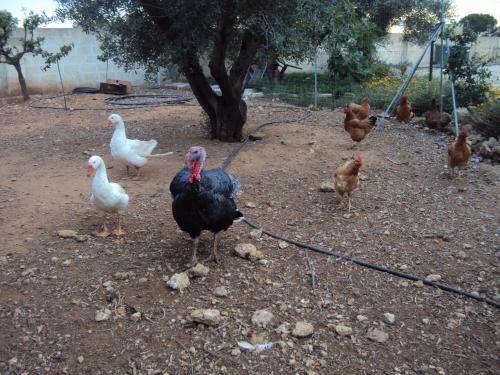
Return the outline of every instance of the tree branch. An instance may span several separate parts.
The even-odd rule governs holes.
[[[212,121],[215,120],[216,116],[217,96],[212,89],[207,79],[203,73],[203,70],[196,55],[187,52],[183,59],[178,63],[183,73],[186,77],[195,96],[200,104]]]
[[[211,74],[215,80],[219,83],[223,97],[230,100],[234,97],[233,88],[230,83],[225,64],[226,54],[227,49],[236,20],[235,15],[231,13],[234,8],[234,1],[228,0],[222,6],[223,12],[220,25],[215,36],[215,41],[210,61],[209,62],[209,66]]]
[[[243,91],[243,86],[247,71],[252,63],[260,43],[255,35],[247,29],[244,33],[238,56],[234,62],[231,69],[229,78],[234,91],[241,95]]]

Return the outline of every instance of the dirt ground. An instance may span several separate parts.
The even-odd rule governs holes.
[[[315,289],[304,251],[293,246],[282,248],[276,240],[253,233],[245,223],[237,223],[222,235],[223,264],[207,263],[209,275],[191,279],[191,285],[181,293],[167,288],[164,281],[184,269],[191,256],[190,238],[179,230],[171,215],[169,181],[183,165],[183,156],[190,145],[205,145],[208,155],[207,168],[217,167],[237,145],[207,140],[200,108],[195,103],[147,108],[76,111],[31,108],[21,103],[0,107],[0,246],[0,374],[351,374],[500,374],[500,311],[488,305],[311,252],[307,254],[315,273]],[[441,281],[500,301],[500,251],[499,232],[500,167],[473,161],[462,178],[450,179],[444,163],[449,136],[408,125],[387,122],[353,152],[350,139],[342,127],[342,113],[321,109],[299,123],[273,125],[263,129],[264,139],[247,144],[228,169],[240,177],[243,192],[236,201],[247,216],[270,231],[420,276],[439,274]],[[100,216],[88,205],[92,181],[86,177],[86,162],[91,153],[104,156],[110,180],[121,183],[130,196],[130,205],[124,220],[127,236],[98,238],[91,234],[99,228]],[[138,179],[126,177],[125,167],[112,161],[108,145],[113,131],[104,124],[112,111],[122,114],[130,137],[158,139],[157,153],[171,151],[175,154],[149,162]],[[351,214],[339,203],[334,192],[319,192],[320,183],[332,179],[336,167],[355,153],[365,158],[360,187],[354,194]],[[248,130],[263,122],[296,118],[305,112],[266,101],[250,101]],[[213,327],[190,322],[189,313],[198,308],[220,310],[221,322]],[[236,243],[253,243],[265,256],[259,261],[244,260],[232,254]],[[85,95],[70,98],[71,107],[102,106],[103,95]],[[274,342],[273,348],[262,351],[239,351],[237,341]],[[312,335],[302,339],[290,334],[298,321],[308,321],[315,327]],[[275,316],[265,327],[258,327],[250,320],[256,310],[266,309]],[[78,240],[58,238],[57,231],[64,229],[78,231]],[[201,257],[209,256],[211,234],[202,236]],[[389,335],[378,342],[369,338],[375,328]],[[97,322],[95,313],[109,308],[109,319]],[[223,286],[229,291],[226,297],[215,296],[214,289]],[[395,321],[389,324],[383,314],[394,313]]]

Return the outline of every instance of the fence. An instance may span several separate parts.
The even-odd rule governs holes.
[[[81,29],[75,28],[68,29],[58,28],[41,28],[36,31],[37,36],[45,37],[44,48],[52,52],[57,50],[62,44],[74,43],[74,48],[68,56],[61,60],[61,67],[65,88],[69,89],[79,86],[99,87],[99,82],[104,82],[107,77],[132,81],[133,85],[143,85],[147,83],[145,73],[141,68],[127,72],[110,62],[103,62],[98,59],[100,52],[99,43],[93,35],[85,34]],[[49,93],[59,91],[59,83],[55,66],[44,73],[40,68],[43,64],[42,58],[26,55],[22,60],[22,67],[30,93]],[[421,47],[403,42],[401,34],[390,34],[378,48],[379,58],[384,62],[390,64],[398,64],[409,61],[414,61],[418,55]],[[20,91],[17,74],[14,68],[5,64],[0,64],[0,96],[19,95]],[[492,37],[481,37],[472,52],[485,56],[500,64],[500,38]],[[306,103],[306,98],[310,93],[303,83],[289,93],[288,99]],[[329,97],[335,89],[329,84],[321,84],[319,102],[322,103],[332,101],[336,96]],[[323,52],[319,52],[317,59],[317,65],[320,72],[326,72],[328,56]],[[302,72],[312,72],[313,64],[301,64]],[[20,28],[14,38],[22,37]],[[424,56],[424,67],[429,60],[428,56]],[[500,83],[500,69],[498,69],[498,75]],[[286,72],[294,72],[291,68]]]

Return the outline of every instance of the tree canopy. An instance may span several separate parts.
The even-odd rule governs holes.
[[[312,55],[319,26],[323,21],[328,0],[109,0],[82,1],[78,0],[58,0],[60,16],[73,20],[87,32],[95,33],[100,40],[103,56],[126,68],[144,67],[149,71],[154,71],[169,64],[176,64],[188,80],[195,95],[210,119],[212,136],[219,139],[238,141],[241,137],[241,130],[246,118],[246,107],[241,98],[247,71],[258,50],[262,48],[277,51],[284,58],[292,57],[298,61]],[[222,95],[215,94],[204,75],[201,60],[208,61],[210,74],[220,87]]]
[[[496,26],[497,22],[496,18],[491,15],[487,14],[482,14],[476,13],[474,14],[470,14],[462,18],[459,22],[461,24],[468,27],[472,30],[477,33],[493,30]]]
[[[190,84],[194,94],[209,117],[212,137],[220,139],[238,141],[241,137],[241,130],[246,119],[246,104],[241,100],[248,68],[254,61],[257,54],[266,54],[289,60],[298,61],[310,59],[318,46],[325,42],[337,48],[337,54],[353,53],[359,55],[358,61],[365,59],[365,64],[370,62],[374,48],[373,40],[386,34],[391,25],[404,21],[409,25],[408,36],[413,30],[427,37],[428,25],[438,21],[440,0],[246,0],[57,0],[59,4],[58,15],[63,18],[71,19],[84,30],[96,34],[101,43],[102,57],[113,61],[127,69],[143,67],[150,72],[155,72],[160,68],[173,64],[177,65]],[[205,75],[203,62],[207,62],[210,74],[220,87],[222,95],[218,95],[212,90]],[[427,22],[411,22],[415,19],[423,19]],[[349,67],[344,63],[342,69]]]

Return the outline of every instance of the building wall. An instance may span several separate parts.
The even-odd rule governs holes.
[[[85,34],[82,30],[74,28],[41,28],[36,30],[36,36],[46,37],[42,45],[43,49],[52,52],[57,52],[60,46],[74,42],[73,50],[59,62],[65,90],[69,90],[75,87],[85,86],[98,88],[100,82],[106,82],[106,63],[98,60],[97,56],[101,53],[98,42],[93,35]],[[34,57],[30,54],[26,54],[21,61],[22,68],[30,93],[52,93],[61,91],[60,83],[56,64],[46,71],[41,70],[45,60],[40,56]],[[0,64],[0,95],[20,95],[20,89],[16,70],[12,66],[5,64]],[[140,69],[133,71],[126,72],[109,61],[107,77],[111,78],[129,80],[135,85],[141,85],[145,84],[144,71]],[[20,38],[22,34],[22,29],[18,29],[16,37]]]

